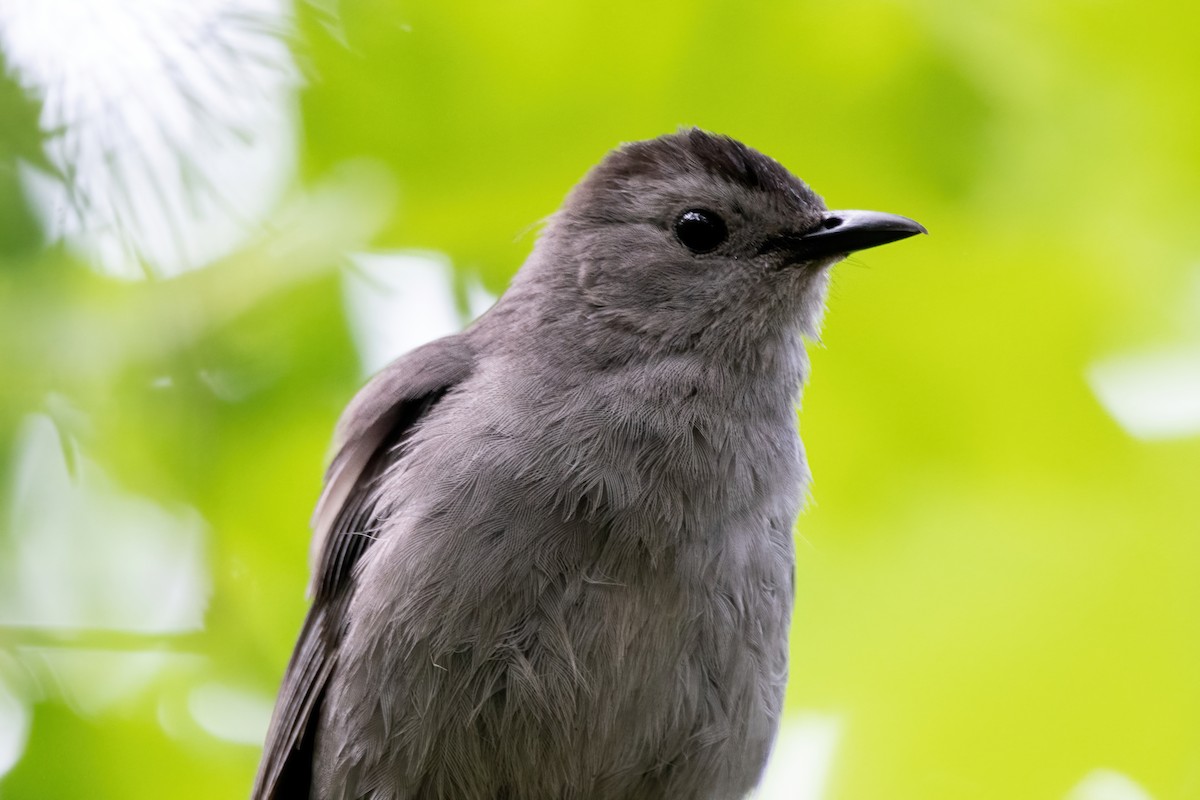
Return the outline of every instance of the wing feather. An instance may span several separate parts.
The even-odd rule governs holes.
[[[345,628],[345,614],[353,589],[355,566],[376,538],[381,522],[377,508],[379,479],[403,452],[404,442],[430,409],[448,392],[470,375],[475,358],[461,336],[437,340],[395,361],[369,382],[343,413],[334,442],[338,449],[327,473],[326,482],[313,517],[313,577],[309,587],[313,600],[284,676],[252,794],[253,800],[291,800],[309,797],[316,720],[326,684],[336,664],[338,644]]]

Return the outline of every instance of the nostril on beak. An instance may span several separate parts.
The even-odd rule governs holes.
[[[826,217],[821,222],[821,227],[826,230],[834,229],[842,224],[842,219],[839,217]]]

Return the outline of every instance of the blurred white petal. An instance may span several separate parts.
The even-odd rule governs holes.
[[[1103,407],[1127,432],[1140,439],[1164,439],[1200,434],[1200,350],[1173,350],[1104,359],[1091,366],[1087,372],[1088,382]]]
[[[497,296],[488,291],[482,284],[476,281],[471,281],[467,287],[467,297],[468,309],[472,319],[479,317],[494,305],[498,299]]]
[[[28,737],[31,720],[30,710],[25,702],[6,685],[4,681],[0,680],[0,778],[10,771],[23,754]]]
[[[355,268],[344,272],[344,287],[347,315],[365,374],[373,374],[396,357],[422,344],[460,330],[463,322],[455,299],[452,267],[447,257],[434,253],[364,253],[353,256]]]
[[[0,624],[28,627],[107,630],[142,633],[167,633],[201,629],[211,585],[205,558],[206,526],[194,508],[166,509],[149,500],[116,490],[97,465],[76,453],[74,477],[69,471],[56,426],[46,416],[33,415],[24,422],[16,444],[11,527],[12,572],[0,587]]]
[[[265,738],[274,704],[274,697],[213,682],[204,684],[193,689],[188,695],[188,708],[194,720],[201,728],[212,736],[230,742],[253,746],[261,746]]]
[[[1066,796],[1066,800],[1152,800],[1152,796],[1130,778],[1116,771],[1104,769],[1097,769],[1087,774]]]
[[[299,78],[284,38],[291,16],[288,0],[10,0],[0,5],[0,45],[20,82],[43,100],[41,128],[53,134],[46,144],[50,161],[70,178],[67,186],[27,168],[21,174],[50,234],[89,252],[94,262],[115,276],[140,277],[148,267],[158,274],[173,274],[229,253],[252,234],[292,179],[297,150],[294,90]]]
[[[809,713],[785,719],[767,767],[763,781],[754,795],[755,800],[819,800],[823,797],[840,735],[842,725],[839,717]]]
[[[24,664],[45,683],[48,696],[60,700],[82,717],[95,717],[120,704],[136,698],[157,678],[169,669],[179,670],[194,666],[199,657],[193,655],[151,650],[128,652],[86,648],[50,647],[26,647],[18,650]]]

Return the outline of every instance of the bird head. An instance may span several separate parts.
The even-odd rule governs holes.
[[[527,269],[544,283],[552,272],[560,290],[580,296],[591,324],[605,325],[642,337],[647,347],[671,349],[741,346],[752,348],[766,337],[800,333],[815,335],[820,322],[830,267],[852,252],[926,232],[912,219],[874,211],[829,211],[820,197],[778,162],[731,138],[690,129],[655,139],[627,144],[611,152],[572,191],[560,211],[552,218]]]

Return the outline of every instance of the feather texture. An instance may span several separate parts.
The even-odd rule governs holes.
[[[499,303],[463,333],[412,352],[381,373],[354,399],[338,427],[338,448],[314,517],[313,605],[284,682],[254,796],[261,800],[735,800],[756,785],[777,730],[787,673],[794,562],[792,532],[808,477],[794,409],[808,367],[801,336],[817,331],[834,256],[804,263],[770,242],[797,242],[825,219],[822,200],[776,162],[728,138],[687,131],[614,151],[572,192]],[[674,230],[687,208],[724,221],[727,238],[697,253]]]
[[[378,483],[390,465],[402,456],[404,444],[425,415],[447,391],[470,374],[473,356],[460,337],[449,337],[432,343],[391,364],[365,387],[342,415],[337,436],[339,448],[327,473],[325,486],[314,515],[312,606],[304,622],[296,649],[286,670],[252,795],[255,800],[282,800],[308,796],[311,779],[315,716],[337,658],[337,652],[346,624],[345,616],[353,570],[378,533],[381,521],[376,508]]]

